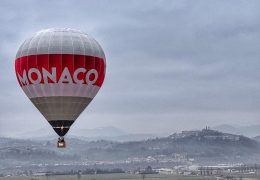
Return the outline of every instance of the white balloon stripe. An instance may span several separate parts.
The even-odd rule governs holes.
[[[79,86],[78,84],[65,84],[63,83],[62,85],[58,83],[52,83],[48,84],[40,84],[34,85],[36,84],[32,84],[25,86],[22,87],[22,88],[25,93],[29,98],[40,97],[60,96],[68,96],[83,97],[94,98],[98,91],[99,91],[100,87],[95,85],[88,85],[84,84],[80,85],[80,91],[78,90]],[[29,93],[29,92],[33,92],[34,93]],[[61,89],[62,87],[62,91]]]

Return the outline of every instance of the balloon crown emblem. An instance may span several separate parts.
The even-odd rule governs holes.
[[[75,29],[63,28],[54,28],[39,31],[31,37],[25,40],[17,52],[15,63],[15,69],[18,82],[24,92],[34,105],[41,113],[53,128],[56,133],[60,136],[57,145],[59,147],[66,147],[64,136],[81,113],[95,97],[102,85],[105,77],[106,67],[106,61],[104,51],[96,40],[89,35]]]

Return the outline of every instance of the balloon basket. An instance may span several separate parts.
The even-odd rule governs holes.
[[[60,137],[58,140],[57,144],[57,148],[66,148],[66,143],[63,137]]]

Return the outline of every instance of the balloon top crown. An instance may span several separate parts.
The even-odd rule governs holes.
[[[84,34],[89,36],[88,34],[82,31],[76,29],[70,28],[50,28],[46,29],[43,29],[35,33],[36,34],[46,33],[61,32],[73,33],[77,33]]]
[[[26,39],[20,47],[15,57],[18,58],[25,56],[44,54],[71,54],[86,55],[90,56],[99,57],[105,60],[105,56],[104,52],[102,48],[99,44],[93,37],[88,34],[78,30],[70,28],[51,28],[45,29],[39,31],[34,34],[30,38]]]

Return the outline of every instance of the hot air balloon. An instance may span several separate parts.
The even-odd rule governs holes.
[[[25,41],[20,47],[16,55],[15,66],[16,75],[19,83],[23,91],[34,105],[41,113],[59,136],[57,147],[66,147],[64,136],[69,130],[71,126],[96,95],[103,84],[106,68],[106,61],[104,52],[99,44],[94,38],[87,34],[77,30],[68,28],[53,28],[39,31]]]

